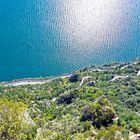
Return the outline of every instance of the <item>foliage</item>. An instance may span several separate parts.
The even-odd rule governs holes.
[[[6,99],[0,99],[0,139],[4,139],[2,140],[9,139],[18,139],[16,138],[26,139],[28,138],[33,139],[33,134],[34,132],[30,130],[33,130],[33,127],[30,125],[25,123],[25,118],[24,113],[27,109],[27,106],[21,102],[16,102],[10,101]]]
[[[119,127],[115,125],[113,125],[107,128],[108,129],[103,129],[99,131],[98,135],[96,135],[95,140],[102,140],[100,139],[107,140],[119,140],[124,139],[122,140],[126,139],[124,140],[128,139],[126,138],[122,135],[122,129]]]
[[[124,126],[124,128],[125,128],[132,131],[132,132],[136,133],[140,133],[140,119],[139,115],[138,115],[135,113],[126,111],[125,113],[121,114],[119,120],[118,121],[119,125]]]
[[[0,85],[0,139],[5,140],[5,139],[10,140],[30,140],[34,139],[39,140],[79,140],[96,139],[113,140],[124,139],[124,140],[129,138],[129,133],[132,132],[136,134],[140,132],[140,78],[137,74],[140,68],[140,60],[136,63],[132,62],[127,64],[119,64],[117,63],[100,66],[92,66],[79,71],[77,71],[68,78],[59,78],[47,83],[40,85],[29,85],[13,87],[11,86],[7,87]],[[129,76],[129,78],[112,81],[113,77],[118,76]],[[89,81],[85,81],[83,85],[79,86],[82,79],[88,76],[92,77],[90,79],[91,83]],[[92,86],[89,86],[90,83]]]
[[[68,104],[72,103],[72,100],[76,99],[77,96],[76,93],[71,92],[69,93],[64,93],[60,95],[57,102],[59,103],[57,104],[63,104],[64,103]]]
[[[101,97],[98,99],[93,103],[89,104],[89,106],[85,107],[83,111],[83,115],[82,116],[81,121],[90,120],[91,120],[93,125],[94,125],[98,128],[100,128],[102,126],[107,126],[111,123],[113,122],[113,117],[114,119],[115,115],[114,111],[111,106],[107,99],[103,97]]]

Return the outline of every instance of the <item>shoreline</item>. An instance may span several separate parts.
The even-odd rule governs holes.
[[[19,79],[11,81],[0,82],[0,85],[6,87],[15,87],[19,86],[30,85],[43,84],[48,83],[54,80],[61,78],[68,78],[72,75],[73,71],[72,73],[66,74],[60,76],[52,77],[54,76],[50,77],[32,78],[27,78]],[[128,62],[122,62],[101,65],[92,65],[88,67],[86,67],[80,70],[88,69],[88,71],[93,72],[108,70],[114,68],[120,67],[121,71],[122,70],[134,64],[134,65],[138,63],[140,63],[140,59],[135,59],[134,61]],[[139,72],[140,74],[140,69]]]
[[[28,78],[16,80],[8,82],[0,82],[0,86],[1,85],[5,87],[9,87],[7,86],[14,87],[27,85],[31,85],[42,84],[48,83],[54,80],[61,78],[63,79],[64,78],[68,78],[72,75],[70,74],[68,74],[66,75],[56,77],[52,77],[48,78],[50,77],[46,78],[48,77],[44,78]]]

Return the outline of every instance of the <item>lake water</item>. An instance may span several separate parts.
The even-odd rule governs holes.
[[[60,75],[64,73],[68,73],[92,64],[101,64],[113,62],[129,61],[134,59],[140,55],[140,0],[0,0],[0,81],[10,80],[29,77],[50,76]]]

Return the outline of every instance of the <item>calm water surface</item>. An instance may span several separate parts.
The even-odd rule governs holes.
[[[140,55],[140,0],[0,0],[0,81],[29,77],[52,76],[70,72],[92,64],[98,64],[122,61],[128,61],[134,59]]]

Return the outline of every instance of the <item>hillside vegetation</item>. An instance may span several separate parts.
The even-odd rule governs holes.
[[[139,59],[134,62],[121,64],[117,63],[100,66],[92,66],[79,71],[75,71],[70,77],[56,79],[44,84],[17,86],[5,86],[1,83],[0,90],[0,140],[33,140],[31,139],[39,140],[130,140],[138,140],[140,137],[140,81],[140,61]]]

